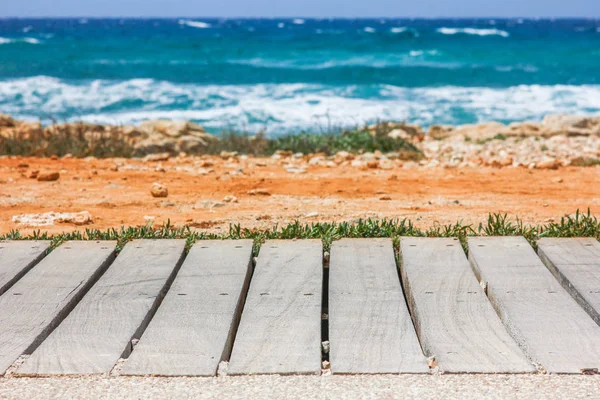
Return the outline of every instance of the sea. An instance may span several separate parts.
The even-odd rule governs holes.
[[[145,19],[76,19],[0,19],[0,113],[43,123],[78,121],[112,124],[135,124],[148,119],[182,119],[195,121],[211,131],[233,130],[254,133],[261,131],[273,136],[302,131],[329,132],[386,120],[403,121],[424,125],[477,123],[487,121],[509,122],[541,119],[548,114],[600,114],[600,19],[303,19],[226,19],[204,18]]]

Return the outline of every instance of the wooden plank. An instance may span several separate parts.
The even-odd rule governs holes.
[[[88,374],[108,373],[121,356],[127,357],[131,348],[131,339],[139,337],[147,325],[175,275],[184,255],[185,240],[136,240],[127,244],[107,271],[89,291],[82,300],[54,332],[46,339],[16,373],[23,375]]]
[[[299,241],[269,240],[261,248],[236,337],[229,366],[229,374],[319,374],[321,369],[321,309],[322,287],[322,244],[320,240],[303,240]]]
[[[538,254],[543,262],[563,287],[592,318],[600,326],[600,243],[592,238],[543,238],[538,241]]]
[[[0,241],[0,296],[7,290],[45,256],[50,245],[50,241],[39,241],[18,240],[14,241]]]
[[[561,286],[544,265],[523,237],[479,237],[469,239],[469,257],[475,273],[487,288],[487,295],[508,331],[530,359],[541,364],[545,371],[559,373],[578,373],[583,369],[600,367],[600,328]]]
[[[121,371],[121,375],[198,376],[206,376],[215,375],[220,361],[228,359],[249,283],[252,270],[252,240],[220,241],[199,241],[191,249],[175,280],[158,311]]]
[[[343,239],[332,243],[330,255],[329,278],[329,332],[331,371],[335,374],[381,373],[423,373],[429,371],[426,360],[420,347],[403,294],[399,278],[391,239]]]
[[[78,241],[68,242],[58,247],[0,297],[0,370],[1,375],[21,354],[30,354],[63,319],[73,308],[84,294],[105,270],[113,259],[116,241]]]
[[[452,238],[402,238],[400,243],[401,255],[401,275],[408,302],[422,347],[427,357],[435,357],[441,371],[455,373],[513,373],[534,372],[535,368],[527,359],[503,326],[472,271],[458,239]]]

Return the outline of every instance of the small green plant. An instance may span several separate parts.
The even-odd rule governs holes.
[[[467,249],[467,237],[472,236],[524,236],[536,248],[537,240],[542,237],[593,237],[600,240],[600,222],[588,209],[586,214],[578,210],[572,215],[561,218],[559,222],[551,222],[545,225],[527,225],[519,218],[511,219],[505,214],[489,214],[486,222],[479,224],[476,228],[459,222],[448,225],[436,225],[425,230],[417,228],[409,219],[394,220],[386,219],[361,219],[355,222],[340,222],[303,224],[297,221],[281,227],[277,226],[265,229],[243,228],[238,224],[230,225],[228,232],[219,234],[191,229],[187,226],[172,226],[170,222],[159,226],[124,227],[104,230],[88,229],[81,231],[51,235],[46,232],[37,231],[24,236],[17,230],[13,230],[6,234],[0,236],[0,240],[51,240],[53,248],[68,240],[116,240],[118,251],[128,242],[135,239],[187,239],[188,249],[195,241],[210,239],[217,240],[240,239],[253,239],[256,255],[261,244],[270,239],[321,239],[327,252],[332,242],[342,238],[390,238],[397,244],[401,236],[426,237],[452,237],[460,240],[466,253]]]

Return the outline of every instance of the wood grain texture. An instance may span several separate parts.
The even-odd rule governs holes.
[[[121,371],[121,375],[198,376],[216,375],[219,362],[229,357],[251,274],[252,240],[220,241],[198,241],[192,248],[158,311]]]
[[[85,293],[105,270],[113,259],[116,241],[76,241],[65,243],[54,250],[0,297],[0,370],[0,375],[22,354],[30,354],[64,318],[73,308]]]
[[[528,357],[542,366],[547,372],[562,373],[580,373],[582,368],[600,368],[600,328],[562,287],[544,265],[523,237],[469,237],[469,258],[476,275],[487,287],[487,295],[508,331]]]
[[[108,373],[122,355],[126,357],[131,347],[131,338],[138,338],[151,318],[174,276],[184,254],[185,240],[136,240],[127,244],[107,271],[89,291],[82,300],[61,324],[42,344],[16,373],[24,375],[85,374]]]
[[[424,373],[429,371],[426,360],[420,347],[403,294],[398,275],[391,239],[343,239],[332,243],[330,255],[329,280],[329,332],[331,371],[335,374],[386,373]]]
[[[538,241],[538,254],[543,262],[563,287],[592,318],[600,326],[600,243],[592,238],[543,238]]]
[[[402,238],[400,243],[401,257],[401,273],[404,287],[411,312],[423,350],[428,357],[435,357],[441,371],[453,373],[514,373],[535,372],[534,366],[527,359],[503,326],[472,271],[458,239],[450,238]]]
[[[0,296],[45,256],[50,245],[50,241],[39,241],[18,240],[14,241],[0,241]]]
[[[298,241],[268,240],[261,248],[235,340],[229,367],[229,374],[319,374],[321,369],[321,309],[322,287],[322,244],[320,240],[304,240]]]

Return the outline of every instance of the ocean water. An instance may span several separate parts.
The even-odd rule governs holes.
[[[215,132],[226,129],[266,132],[275,135],[302,130],[320,132],[370,123],[380,120],[404,120],[427,126],[433,124],[462,124],[494,120],[503,122],[538,120],[551,113],[600,114],[600,20],[553,20],[491,19],[427,20],[397,19],[356,20],[340,19],[225,19],[189,18],[181,19],[0,19],[0,111],[22,119],[50,121],[83,121],[118,124],[129,124],[155,118],[190,119]]]

